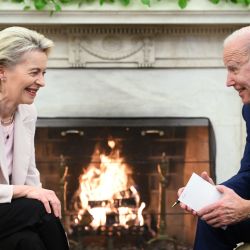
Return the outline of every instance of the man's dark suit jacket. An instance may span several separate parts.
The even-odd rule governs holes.
[[[238,195],[245,199],[250,199],[250,105],[244,105],[242,109],[242,114],[246,124],[247,133],[246,142],[244,153],[241,162],[240,171],[239,169],[238,173],[228,180],[221,184],[233,189]]]

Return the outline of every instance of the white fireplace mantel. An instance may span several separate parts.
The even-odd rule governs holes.
[[[234,91],[225,87],[226,72],[222,60],[222,47],[223,39],[235,29],[250,24],[249,9],[233,6],[229,9],[222,5],[220,9],[210,4],[208,8],[198,8],[190,3],[201,2],[206,0],[192,0],[185,10],[181,10],[175,5],[168,9],[156,7],[140,9],[132,6],[130,10],[113,7],[105,8],[93,8],[82,9],[66,8],[61,12],[51,15],[47,12],[27,11],[21,11],[21,5],[3,7],[0,2],[0,26],[21,25],[33,27],[53,40],[56,45],[49,60],[49,69],[46,75],[47,79],[47,86],[40,91],[36,103],[40,117],[191,117],[208,117],[212,123],[216,140],[216,173],[218,182],[225,180],[237,171],[242,153],[244,130],[241,115],[241,101]]]
[[[101,10],[65,10],[55,13],[51,16],[48,11],[40,12],[33,10],[29,11],[11,10],[0,10],[0,23],[9,25],[16,24],[23,25],[27,24],[46,25],[58,24],[62,25],[73,24],[144,24],[192,24],[199,25],[212,24],[210,25],[219,24],[250,24],[249,10],[146,10]]]

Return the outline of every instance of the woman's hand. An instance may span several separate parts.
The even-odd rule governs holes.
[[[23,185],[14,185],[13,188],[13,198],[24,197],[40,200],[44,205],[45,208],[48,213],[51,213],[51,207],[55,216],[61,218],[61,204],[54,191],[38,187]]]
[[[53,212],[51,210],[51,206],[56,217],[60,217],[61,219],[61,204],[54,191],[46,189],[34,187],[33,187],[27,192],[26,196],[27,198],[31,198],[40,200],[44,205],[47,212],[49,213]]]

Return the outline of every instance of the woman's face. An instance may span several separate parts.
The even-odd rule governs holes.
[[[32,51],[24,54],[18,64],[12,67],[3,69],[1,74],[6,79],[2,83],[1,89],[2,91],[2,95],[12,102],[16,104],[16,105],[21,104],[29,104],[33,103],[34,99],[39,88],[45,86],[44,77],[45,72],[47,64],[47,56],[44,52],[38,51]]]

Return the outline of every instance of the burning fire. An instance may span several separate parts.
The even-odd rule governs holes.
[[[145,203],[140,203],[140,197],[134,185],[131,175],[131,171],[127,164],[123,163],[123,159],[120,155],[120,152],[117,148],[117,143],[113,140],[109,140],[108,145],[110,149],[110,153],[108,155],[101,153],[99,148],[97,147],[92,157],[91,164],[85,169],[83,174],[80,177],[80,192],[79,196],[82,209],[78,210],[78,215],[75,219],[75,223],[78,224],[81,220],[85,212],[88,212],[93,218],[93,219],[90,225],[94,228],[105,225],[118,225],[126,227],[130,225],[143,225],[144,223],[142,212],[145,207]]]

